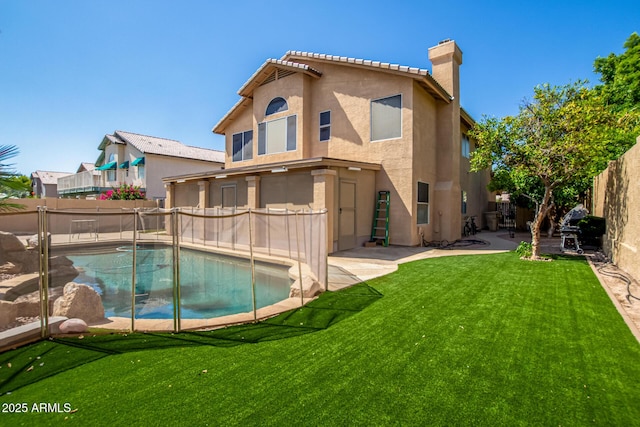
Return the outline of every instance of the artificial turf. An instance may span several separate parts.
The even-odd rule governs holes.
[[[552,262],[523,262],[513,253],[500,254],[435,258],[401,265],[397,272],[340,292],[328,292],[309,306],[258,324],[200,333],[111,335],[46,341],[0,354],[0,402],[5,410],[9,404],[27,403],[28,413],[0,413],[0,425],[122,425],[515,425],[639,425],[640,347],[583,258],[561,257]],[[33,403],[68,403],[73,412],[33,413]]]

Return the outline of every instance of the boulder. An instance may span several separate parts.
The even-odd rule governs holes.
[[[38,234],[35,234],[27,238],[27,247],[33,248],[37,248],[39,245],[38,238]],[[49,247],[51,247],[51,233],[47,233]]]
[[[88,327],[87,323],[83,320],[78,318],[72,318],[65,321],[59,325],[59,331],[64,334],[69,333],[82,333],[88,331]]]
[[[39,291],[35,291],[28,294],[20,296],[14,300],[17,311],[17,317],[35,317],[40,316],[40,295]],[[48,293],[49,303],[49,314],[52,315],[55,300],[61,296],[63,292],[62,288],[50,288]]]
[[[17,264],[10,261],[6,261],[4,264],[0,265],[0,274],[7,274],[12,275],[19,274],[22,270],[22,266],[21,264]]]
[[[14,323],[17,317],[17,308],[14,303],[8,301],[4,301],[0,300],[0,328],[10,324]]]
[[[321,284],[316,280],[310,276],[304,276],[302,283],[303,298],[312,298],[319,294],[323,292],[323,288]],[[290,297],[300,297],[300,283],[298,279],[290,286]]]
[[[11,233],[0,231],[0,264],[3,264],[7,261],[12,261],[16,259],[16,255],[26,251],[26,247],[16,236]]]
[[[10,261],[22,266],[21,273],[33,273],[39,271],[39,260],[40,256],[38,251],[33,249],[25,249],[22,251],[18,251],[7,254]]]
[[[88,323],[95,322],[104,319],[104,308],[99,294],[91,287],[86,285],[73,282],[69,282],[64,287],[63,292],[63,296],[57,299],[54,304],[53,311],[53,316],[64,316],[70,318],[79,318]]]

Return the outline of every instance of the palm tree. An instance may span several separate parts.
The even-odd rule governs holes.
[[[12,179],[16,176],[16,172],[10,167],[13,165],[4,163],[9,159],[16,156],[19,152],[18,148],[16,146],[6,145],[0,145],[0,193],[5,193],[6,190],[16,189],[16,180]],[[8,202],[7,198],[4,194],[0,194],[0,212],[14,210],[24,208],[23,205]]]

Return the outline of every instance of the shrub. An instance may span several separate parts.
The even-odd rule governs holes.
[[[532,255],[532,245],[533,244],[522,241],[521,242],[516,249],[516,253],[521,257],[524,258],[530,258]]]
[[[588,215],[579,221],[577,225],[580,229],[581,234],[580,239],[585,245],[600,246],[600,237],[606,233],[606,222],[604,218],[595,216]]]
[[[137,186],[122,184],[120,187],[109,190],[105,193],[101,194],[100,200],[141,200],[145,199],[145,193],[141,191],[139,187]]]

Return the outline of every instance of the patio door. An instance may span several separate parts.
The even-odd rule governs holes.
[[[338,250],[343,250],[350,249],[356,246],[356,182],[347,180],[340,180],[339,187],[339,193],[338,214],[339,218],[338,223],[339,227]]]

